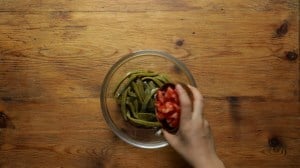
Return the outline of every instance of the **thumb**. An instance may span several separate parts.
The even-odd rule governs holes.
[[[175,147],[178,146],[178,145],[180,141],[179,141],[177,136],[172,134],[171,134],[165,130],[163,130],[163,134],[165,138],[171,146]]]

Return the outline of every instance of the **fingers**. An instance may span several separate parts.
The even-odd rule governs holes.
[[[171,134],[165,130],[163,130],[163,134],[165,138],[169,143],[172,147],[177,147],[179,143],[179,141],[176,135]]]
[[[205,137],[209,138],[210,140],[211,138],[211,142],[214,143],[214,140],[211,132],[211,128],[207,120],[204,119],[204,124],[203,122],[204,126],[204,133]]]
[[[211,128],[207,120],[204,119],[204,123],[202,124],[204,124],[204,128],[206,132],[204,133],[209,134],[210,134],[211,130]]]
[[[202,115],[203,103],[203,98],[201,94],[198,89],[189,85],[190,86],[188,86],[192,93],[194,98],[193,103],[193,111],[192,118],[196,118],[200,117],[200,119],[202,119]]]
[[[178,92],[180,104],[181,109],[180,120],[180,125],[187,123],[191,118],[192,116],[192,104],[190,99],[187,93],[182,87],[181,85],[177,84],[176,87],[176,91]]]

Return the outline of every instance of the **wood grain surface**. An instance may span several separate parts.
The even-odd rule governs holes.
[[[300,145],[299,32],[299,0],[293,0],[199,0],[195,1],[187,0],[132,0],[116,1],[94,0],[59,0],[55,1],[33,0],[0,0],[0,167],[104,167],[164,167],[181,168],[190,166],[170,147],[153,150],[135,148],[118,139],[107,126],[101,113],[99,94],[104,77],[113,63],[123,56],[133,51],[145,49],[163,50],[173,55],[186,64],[195,78],[198,86],[205,98],[204,115],[210,123],[214,134],[218,154],[227,167],[237,168],[278,167],[300,168]]]

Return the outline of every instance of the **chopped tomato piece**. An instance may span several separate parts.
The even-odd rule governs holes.
[[[167,84],[157,91],[155,104],[156,112],[156,116],[159,121],[162,122],[164,129],[165,129],[170,132],[176,132],[179,126],[180,115],[180,111],[179,98],[174,85],[172,84]]]

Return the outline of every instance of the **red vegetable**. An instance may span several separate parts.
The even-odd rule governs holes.
[[[180,107],[179,98],[175,88],[175,84],[167,84],[157,91],[155,104],[156,114],[157,119],[162,123],[163,128],[167,130],[169,132],[174,133],[178,130],[180,117]]]

